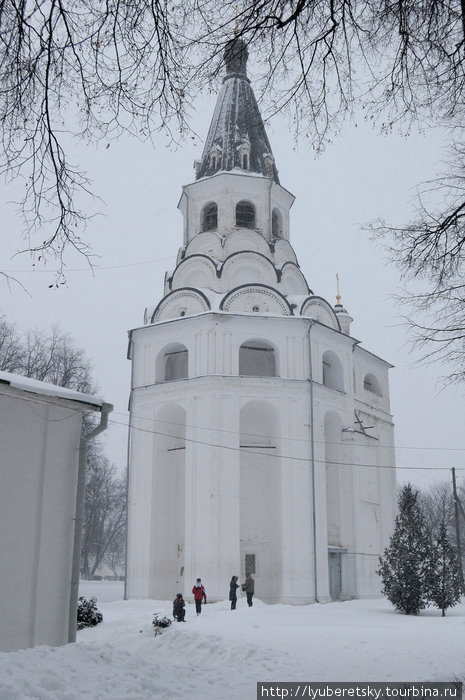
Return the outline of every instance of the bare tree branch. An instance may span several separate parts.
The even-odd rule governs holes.
[[[62,266],[67,249],[72,247],[90,259],[91,249],[84,237],[86,221],[91,212],[91,185],[87,174],[69,158],[69,133],[91,142],[113,139],[126,132],[144,140],[159,130],[174,142],[189,133],[189,112],[196,96],[216,83],[221,72],[225,44],[235,35],[248,43],[254,52],[254,80],[266,118],[286,110],[295,125],[296,136],[306,135],[319,150],[354,108],[362,106],[368,122],[379,123],[384,131],[419,121],[422,125],[439,124],[461,130],[464,122],[465,56],[463,0],[426,0],[422,2],[381,0],[226,0],[223,4],[207,0],[0,0],[0,119],[3,156],[0,160],[0,171],[10,178],[23,177],[26,184],[22,210],[27,226],[27,248],[37,255],[56,257]],[[447,217],[438,213],[437,221],[450,230],[450,223],[460,226],[463,210],[460,201]],[[428,257],[428,244],[419,243],[424,260]],[[447,273],[447,254],[443,266]]]
[[[426,286],[420,291],[408,291],[397,296],[397,301],[410,310],[406,320],[415,345],[423,351],[422,361],[439,361],[449,368],[449,381],[465,381],[465,284],[463,280],[465,256],[465,145],[457,144],[452,150],[447,174],[432,182],[427,182],[418,197],[417,216],[412,222],[402,227],[388,226],[381,221],[371,227],[375,238],[382,241],[390,258],[397,265],[406,281],[420,280]]]

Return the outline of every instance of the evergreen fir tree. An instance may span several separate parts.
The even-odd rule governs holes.
[[[426,576],[426,591],[427,599],[443,612],[441,616],[445,616],[445,611],[459,602],[461,595],[461,584],[458,557],[455,549],[449,539],[446,524],[444,518],[440,523],[433,547],[430,554]]]
[[[419,501],[419,493],[410,483],[401,488],[398,498],[398,505],[399,511],[395,521],[395,528],[388,547],[385,549],[384,556],[379,558],[380,567],[377,571],[382,580],[383,586],[382,592],[398,611],[407,614],[416,614],[428,604],[425,594],[425,576],[428,563],[428,557],[431,547],[421,507]]]

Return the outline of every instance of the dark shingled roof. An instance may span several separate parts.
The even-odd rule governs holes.
[[[200,163],[197,167],[196,179],[211,175],[219,171],[230,171],[235,168],[273,178],[275,182],[279,183],[278,173],[257,103],[246,72],[246,65],[248,53],[245,43],[239,39],[233,39],[227,44],[224,55],[226,67],[226,74],[220,91]],[[247,167],[243,168],[244,162],[242,158],[245,153],[247,157]],[[212,156],[216,156],[215,163]]]

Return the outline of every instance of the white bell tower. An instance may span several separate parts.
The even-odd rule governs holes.
[[[253,573],[258,598],[271,602],[301,603],[378,594],[377,560],[391,532],[395,506],[394,438],[389,405],[388,363],[363,349],[350,334],[351,318],[339,302],[335,307],[311,292],[290,243],[289,213],[295,197],[280,185],[274,158],[246,71],[247,49],[243,41],[233,39],[225,51],[226,71],[201,160],[196,163],[196,181],[184,186],[179,205],[184,221],[184,235],[175,270],[166,276],[164,296],[146,315],[144,326],[130,331],[129,356],[132,362],[127,581],[126,597],[172,599],[179,590],[188,595],[197,576],[203,578],[210,601],[227,598],[229,578]]]

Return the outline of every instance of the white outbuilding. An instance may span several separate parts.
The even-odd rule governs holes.
[[[12,651],[39,645],[58,646],[75,640],[79,574],[81,530],[86,461],[86,445],[106,427],[108,414],[113,408],[100,398],[0,370],[0,651]],[[81,435],[83,415],[89,411],[101,413],[100,424],[85,436]]]
[[[194,183],[184,186],[179,206],[184,220],[184,237],[175,269],[166,275],[164,296],[154,308],[146,310],[144,326],[130,331],[129,356],[133,364],[130,406],[128,546],[126,597],[168,599],[180,591],[188,596],[197,577],[203,578],[210,601],[227,598],[230,576],[252,573],[257,597],[270,602],[300,603],[379,595],[380,585],[375,570],[392,530],[395,508],[394,432],[389,400],[388,363],[365,349],[350,333],[351,318],[338,299],[335,307],[310,289],[290,242],[290,209],[295,198],[279,182],[275,161],[246,71],[247,49],[241,40],[232,40],[225,53],[226,72]]]

